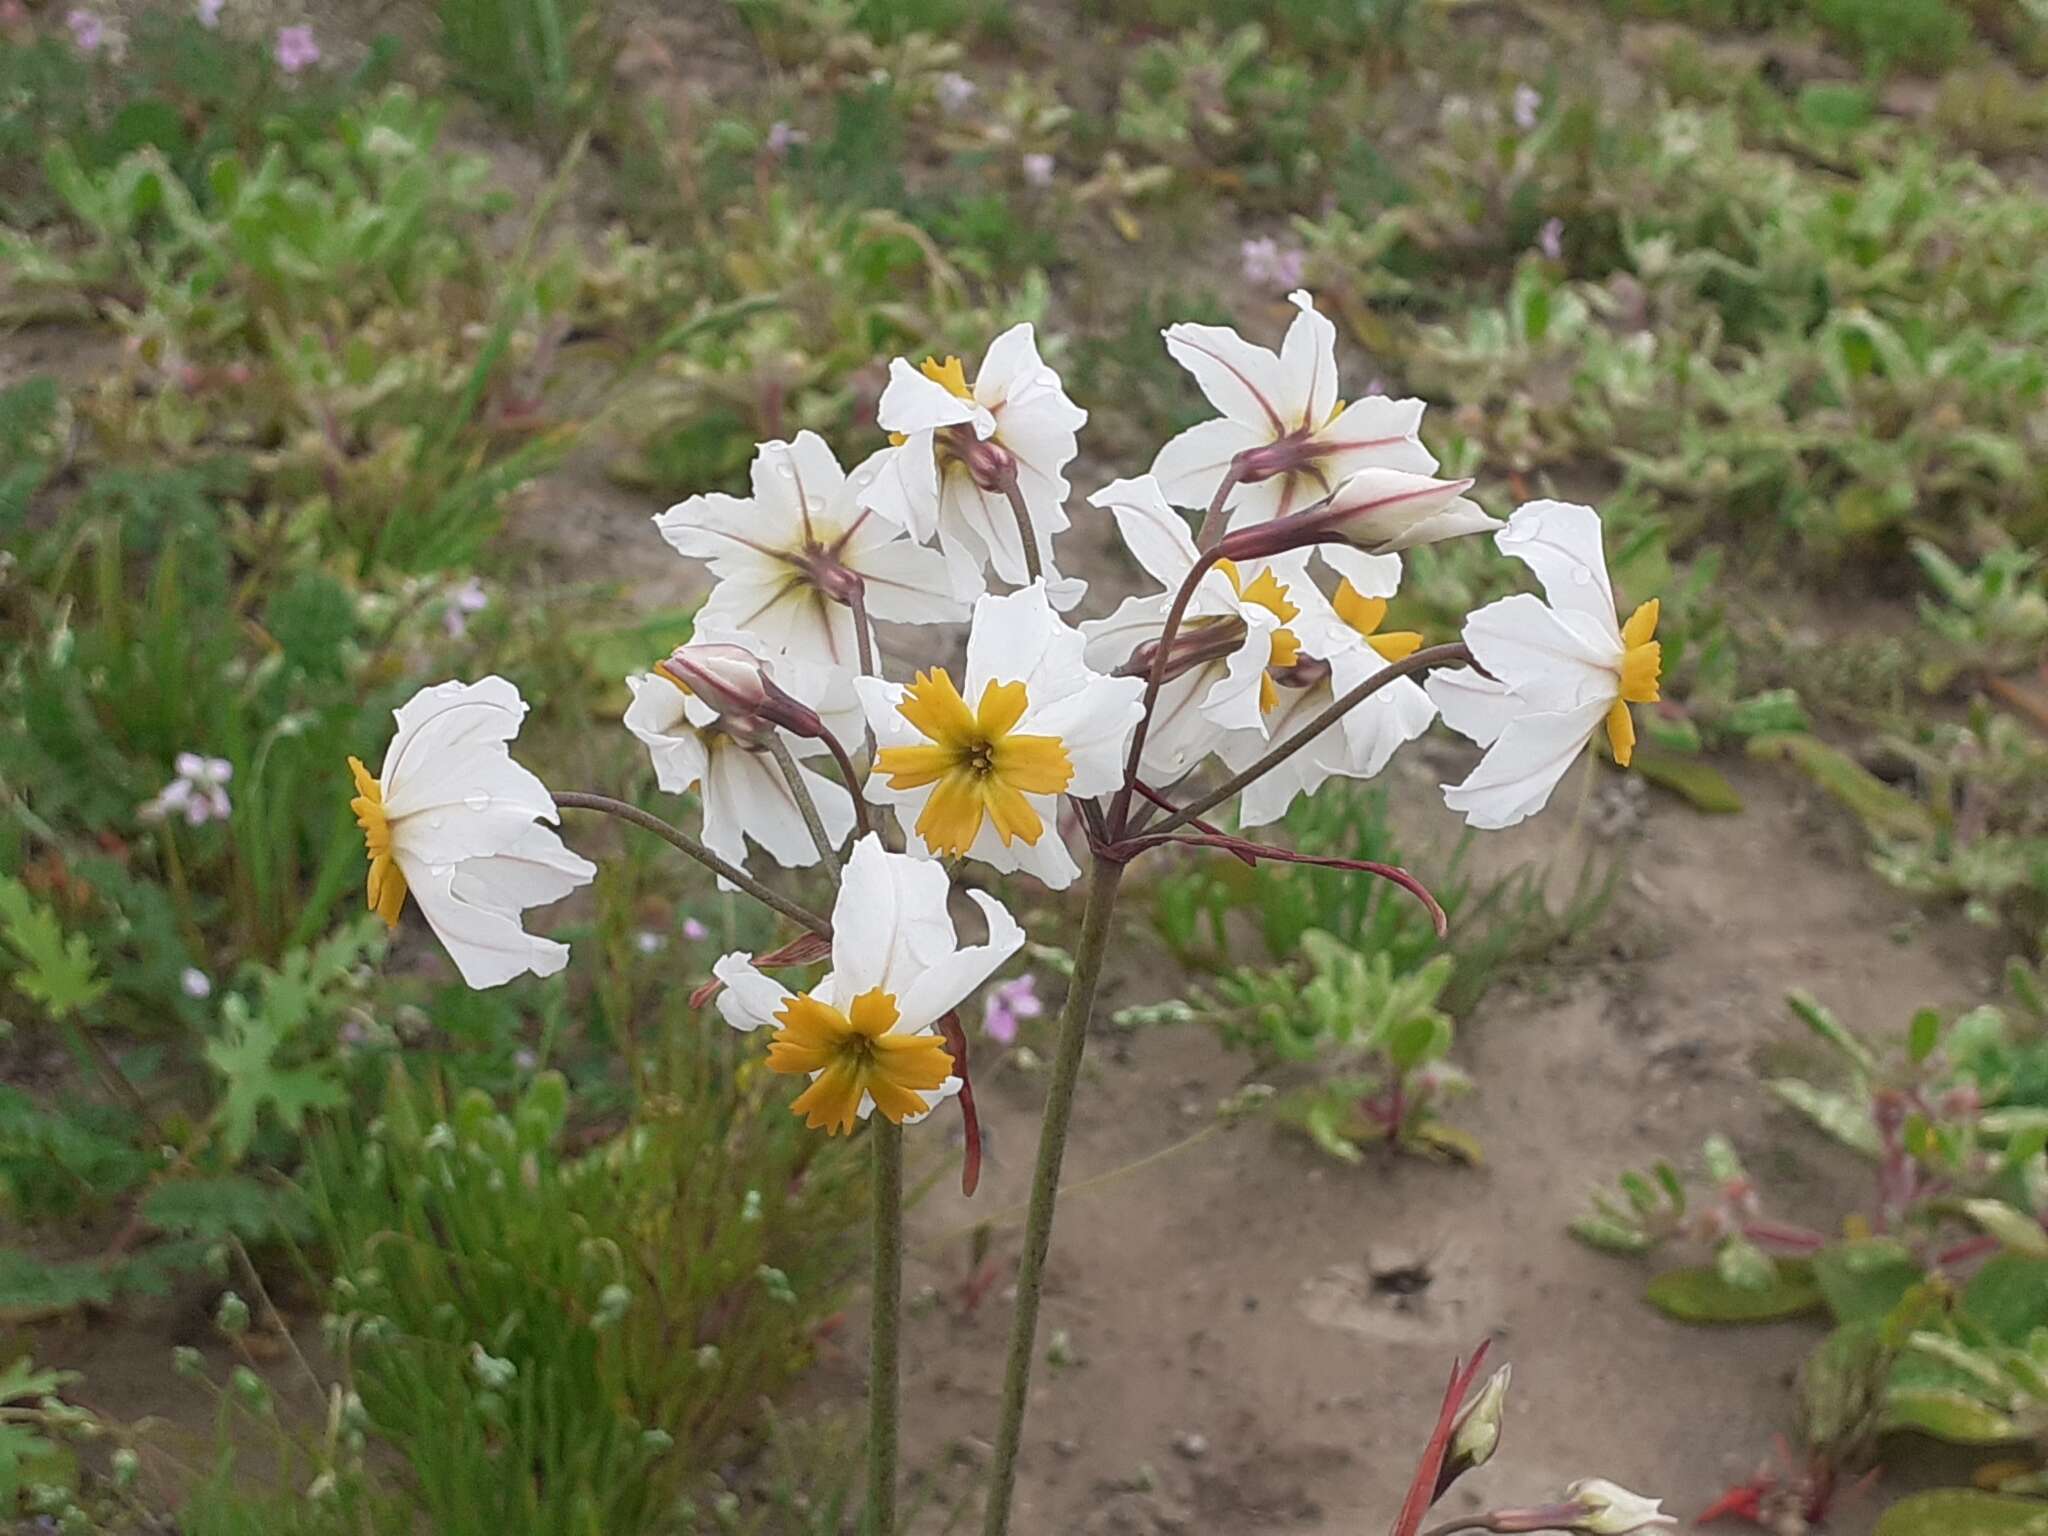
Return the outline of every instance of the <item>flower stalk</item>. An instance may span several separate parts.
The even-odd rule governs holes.
[[[826,830],[814,799],[804,782],[802,774],[789,748],[775,731],[765,733],[765,743],[787,782],[800,815],[826,870],[836,880],[841,875],[838,852]],[[849,782],[848,787],[857,808],[860,803],[857,787]]]
[[[868,1478],[868,1536],[895,1536],[900,1396],[899,1345],[902,1250],[902,1127],[878,1112],[869,1119],[868,1135],[873,1145],[873,1238],[870,1343]]]
[[[1072,980],[1062,1014],[1042,1124],[1018,1274],[1016,1311],[1013,1318],[984,1523],[984,1536],[1007,1536],[1035,1348],[1043,1282],[1074,1098],[1096,994],[1113,927],[1113,917],[1124,865],[1098,856],[1093,863]]]

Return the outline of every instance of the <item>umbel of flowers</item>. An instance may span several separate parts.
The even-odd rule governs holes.
[[[527,706],[505,678],[435,684],[401,708],[377,773],[352,759],[353,805],[369,851],[368,904],[394,926],[414,904],[473,987],[562,969],[566,946],[524,932],[525,911],[564,897],[596,873],[553,830],[561,809],[607,812],[664,839],[793,925],[774,952],[722,956],[704,988],[729,1026],[764,1038],[766,1067],[799,1081],[790,1107],[820,1134],[863,1133],[874,1146],[875,1216],[868,1536],[894,1533],[902,1130],[956,1101],[967,1125],[969,1191],[980,1154],[960,1011],[1026,938],[1001,901],[973,888],[974,932],[955,928],[954,876],[969,863],[1059,889],[1088,878],[1041,1127],[984,1526],[989,1536],[1007,1532],[1061,1162],[1123,872],[1150,850],[1176,846],[1336,866],[1398,882],[1443,917],[1420,880],[1398,868],[1300,854],[1247,836],[1333,778],[1369,779],[1438,719],[1485,750],[1445,800],[1475,828],[1510,827],[1543,807],[1570,766],[1597,740],[1625,767],[1636,739],[1631,707],[1658,698],[1657,602],[1618,608],[1592,508],[1542,500],[1495,519],[1438,469],[1419,437],[1421,401],[1341,397],[1332,325],[1302,292],[1279,353],[1217,326],[1173,325],[1165,343],[1220,414],[1164,444],[1146,473],[1108,483],[1070,510],[1068,473],[1085,420],[1023,324],[996,337],[972,374],[959,358],[896,359],[878,417],[889,439],[849,472],[816,434],[759,445],[748,495],[694,494],[654,519],[662,538],[714,578],[691,640],[630,678],[625,727],[647,750],[658,786],[699,829],[597,793],[551,793],[509,753]],[[1445,643],[1385,627],[1406,550],[1447,539],[1488,536],[1541,587],[1482,607]],[[1059,568],[1056,540],[1076,521],[1111,525],[1151,586],[1088,619],[1086,581]],[[1651,1501],[1589,1482],[1536,1512],[1503,1510],[1471,1529],[1633,1530],[1664,1522]],[[1460,1410],[1442,1425],[1395,1531],[1410,1536],[1443,1489]],[[812,869],[837,895],[821,913],[778,886],[775,870]],[[911,665],[884,659],[875,622],[928,627]]]

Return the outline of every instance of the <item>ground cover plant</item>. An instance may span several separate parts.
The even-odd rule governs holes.
[[[1240,1529],[1645,1530],[1670,1518],[1613,1482],[1492,1483],[1503,1428],[1540,1468],[1603,1471],[1683,1509],[1778,1530],[2007,1532],[2040,1525],[2048,1295],[2040,973],[2048,958],[2048,311],[2047,18],[2027,0],[1519,5],[751,0],[675,13],[622,0],[423,0],[349,15],[232,0],[0,9],[0,1518],[63,1531]],[[1483,1220],[1512,1223],[1556,1296],[1614,1284],[1613,1260],[1572,1268],[1571,1200],[1625,1164],[1572,1229],[1599,1248],[1680,1254],[1629,1322],[1563,1356],[1517,1303],[1442,1299]],[[1716,1379],[1669,1320],[1816,1319],[1826,1332],[1717,1334],[1757,1394],[1658,1452],[1648,1382]],[[1781,892],[1858,916],[1784,956],[1711,946]],[[1119,1270],[1119,1227],[1182,1257],[1170,1277]],[[1526,1410],[1474,1345],[1511,1325]],[[1329,1237],[1359,1272],[1262,1270]],[[1373,1391],[1300,1386],[1352,1349]],[[1573,1399],[1631,1360],[1643,1398]],[[1205,1236],[1158,1222],[1189,1203],[1215,1212]],[[1789,987],[1814,1052],[1768,1006]],[[1512,1043],[1555,1028],[1555,1068]],[[1597,1050],[1570,1020],[1605,997]]]

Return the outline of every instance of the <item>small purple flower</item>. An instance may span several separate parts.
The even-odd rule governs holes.
[[[1560,217],[1552,217],[1542,225],[1537,238],[1538,248],[1545,257],[1553,261],[1561,261],[1563,254],[1563,236],[1565,225]]]
[[[1536,127],[1544,100],[1543,95],[1525,82],[1517,85],[1513,94],[1511,111],[1514,123],[1519,130],[1526,132]]]
[[[1022,156],[1021,164],[1023,177],[1029,185],[1042,188],[1052,186],[1055,176],[1056,164],[1053,154],[1033,151]]]
[[[1045,1006],[1036,993],[1035,976],[1028,974],[995,987],[986,998],[983,1028],[987,1036],[1006,1047],[1017,1039],[1020,1021],[1041,1017]]]
[[[1282,246],[1272,237],[1241,242],[1242,275],[1247,283],[1275,292],[1287,292],[1301,285],[1306,255],[1298,246]]]
[[[213,989],[212,982],[206,973],[196,967],[188,967],[183,970],[180,980],[181,989],[186,996],[196,1001],[202,1001],[210,997]]]
[[[685,917],[680,928],[685,939],[691,942],[700,942],[710,937],[710,930],[704,923],[694,917]]]
[[[765,148],[768,154],[779,159],[787,156],[790,150],[809,141],[809,133],[793,127],[785,120],[778,120],[770,126],[765,139]]]
[[[468,631],[468,616],[486,609],[489,600],[478,578],[472,577],[451,591],[443,615],[444,629],[451,639],[463,639]]]
[[[82,52],[91,53],[99,50],[105,44],[107,36],[105,23],[99,15],[92,11],[81,7],[72,9],[66,16],[66,23],[72,35],[75,46]]]
[[[226,820],[233,809],[225,786],[232,780],[233,766],[227,759],[208,757],[190,751],[178,753],[174,763],[176,775],[154,799],[144,803],[139,813],[147,821],[161,821],[174,814],[181,815],[189,825],[198,826],[214,820]]]
[[[276,35],[274,52],[277,65],[285,74],[294,75],[320,61],[322,54],[311,27],[307,25],[295,25],[281,28]]]
[[[964,110],[978,94],[978,86],[964,75],[954,71],[948,71],[939,78],[935,88],[937,99],[942,109],[950,115],[956,115]]]
[[[217,28],[224,0],[198,0],[195,9],[195,16],[200,25],[209,29]]]

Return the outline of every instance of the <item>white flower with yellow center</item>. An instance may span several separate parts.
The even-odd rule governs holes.
[[[856,681],[880,750],[866,792],[872,800],[893,805],[915,844],[931,855],[965,855],[1005,871],[1024,870],[1054,889],[1070,885],[1079,871],[1056,827],[1059,795],[1096,796],[1118,787],[1129,738],[1141,713],[1142,679],[1108,677],[1087,667],[1083,637],[1059,619],[1039,582],[1011,595],[982,597],[975,606],[962,688],[940,667],[920,672],[908,686],[865,677]]]
[[[1341,696],[1421,647],[1422,635],[1411,631],[1384,630],[1388,601],[1399,586],[1401,567],[1398,555],[1375,556],[1347,548],[1324,549],[1323,554],[1344,575],[1333,600],[1326,601],[1306,587],[1300,612],[1290,625],[1299,632],[1302,659],[1290,666],[1268,668],[1275,701],[1264,717],[1271,741],[1285,740],[1310,723]],[[1245,788],[1240,799],[1240,824],[1249,829],[1279,820],[1297,795],[1312,793],[1332,777],[1369,778],[1380,772],[1400,746],[1424,734],[1438,711],[1416,681],[1401,677],[1385,685],[1342,716],[1340,722]],[[1244,731],[1224,737],[1218,753],[1234,772],[1248,767],[1266,750],[1269,741]]]
[[[1304,608],[1322,601],[1306,574],[1306,553],[1297,551],[1242,565],[1226,561],[1203,574],[1170,647],[1165,681],[1155,702],[1139,772],[1154,786],[1176,781],[1234,731],[1262,744],[1271,737],[1268,715],[1280,704],[1280,691],[1270,672],[1291,667],[1300,659],[1301,641],[1292,625]],[[1156,595],[1128,598],[1110,617],[1081,624],[1087,663],[1098,670],[1145,677],[1175,595],[1200,557],[1183,518],[1167,504],[1152,476],[1116,481],[1089,499],[1112,513],[1127,549],[1163,590]]]
[[[853,848],[832,915],[832,969],[806,994],[795,993],[756,969],[748,955],[728,953],[713,968],[725,987],[717,1003],[729,1025],[744,1031],[776,1027],[766,1064],[775,1072],[810,1077],[810,1085],[792,1104],[812,1128],[842,1134],[875,1109],[897,1124],[919,1119],[961,1086],[935,1025],[963,1002],[1023,945],[1024,933],[998,901],[980,890],[966,893],[984,914],[987,942],[962,948],[948,912],[949,882],[943,867],[926,859],[889,853],[872,833]]]
[[[978,573],[991,565],[1002,582],[1021,587],[1029,579],[1017,517],[1004,485],[1013,474],[1030,519],[1041,568],[1056,607],[1068,609],[1085,593],[1085,583],[1060,578],[1054,564],[1052,537],[1068,528],[1066,469],[1077,453],[1076,434],[1088,415],[1067,396],[1058,374],[1040,360],[1031,324],[1020,323],[994,338],[972,383],[958,358],[926,359],[920,368],[897,357],[878,405],[878,422],[895,443],[863,501],[906,525],[921,541],[936,538],[956,571],[956,591],[979,587]]]
[[[1238,528],[1306,509],[1363,469],[1384,468],[1432,476],[1438,463],[1419,440],[1423,401],[1371,396],[1346,406],[1339,398],[1334,325],[1314,309],[1309,293],[1298,290],[1289,296],[1300,312],[1287,330],[1279,355],[1247,341],[1231,328],[1181,322],[1163,332],[1170,355],[1193,375],[1206,397],[1223,415],[1182,432],[1160,450],[1151,469],[1168,500],[1179,507],[1207,508],[1235,461],[1240,481],[1231,495],[1230,527]]]
[[[369,854],[368,907],[395,928],[409,892],[470,987],[493,987],[523,974],[553,975],[567,963],[568,946],[523,932],[523,910],[553,902],[593,879],[595,866],[567,849],[547,824],[558,820],[554,800],[538,778],[510,758],[508,744],[517,734],[527,708],[513,683],[494,675],[471,685],[452,681],[423,689],[393,714],[397,729],[376,777],[357,758],[348,759],[357,793],[351,803]]]
[[[672,794],[698,793],[703,813],[703,841],[714,852],[745,869],[748,839],[783,866],[792,869],[817,863],[819,855],[788,782],[772,754],[760,743],[736,731],[670,670],[660,667],[625,679],[632,697],[623,719],[629,731],[647,747],[660,789]],[[862,719],[849,674],[783,656],[771,664],[776,681],[815,710],[842,741],[857,737]],[[841,784],[798,762],[798,776],[811,795],[827,835],[837,847],[852,830],[855,820],[852,798]],[[698,631],[697,642],[708,647],[735,646],[758,652],[750,637]],[[827,750],[823,742],[781,731],[780,738],[797,758]]]
[[[1468,618],[1463,636],[1483,673],[1467,668],[1435,673],[1425,686],[1447,724],[1489,750],[1461,785],[1446,786],[1446,801],[1476,828],[1513,826],[1543,806],[1566,771],[1604,727],[1616,763],[1628,766],[1636,740],[1630,705],[1658,700],[1662,648],[1654,638],[1660,603],[1651,598],[1620,624],[1603,555],[1600,520],[1589,506],[1537,500],[1518,509],[1496,536],[1497,547],[1531,567],[1549,602],[1521,593],[1482,607]]]
[[[791,441],[760,444],[751,467],[752,497],[713,493],[692,496],[654,519],[663,536],[680,554],[705,561],[718,582],[699,614],[701,628],[747,633],[771,653],[785,653],[803,662],[855,669],[859,658],[856,621],[850,602],[857,589],[869,618],[911,624],[951,622],[965,617],[966,603],[954,595],[953,576],[940,555],[913,542],[898,521],[860,504],[876,479],[885,449],[846,474],[822,438],[806,430]]]

